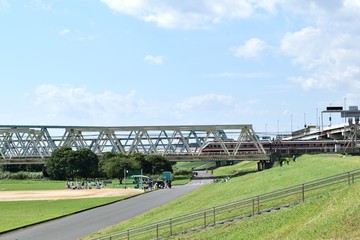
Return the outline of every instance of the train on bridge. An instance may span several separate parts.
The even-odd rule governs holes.
[[[277,140],[261,140],[259,142],[267,154],[278,153],[278,154],[287,155],[309,153],[334,152],[339,152],[344,151],[349,148],[349,140],[283,140],[285,141]],[[202,150],[202,154],[213,154],[224,153],[227,151],[231,153],[237,152],[237,154],[249,154],[254,153],[260,151],[256,145],[253,141],[249,142],[245,142],[239,143],[235,141],[230,141],[222,143],[213,141],[206,144]]]

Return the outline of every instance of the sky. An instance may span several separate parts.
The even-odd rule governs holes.
[[[0,0],[0,70],[2,109],[0,125],[124,126],[252,124],[256,132],[268,133],[291,132],[310,125],[332,125],[344,123],[339,114],[333,113],[329,122],[329,113],[320,114],[329,106],[359,106],[360,99],[360,0],[221,0],[71,0]]]

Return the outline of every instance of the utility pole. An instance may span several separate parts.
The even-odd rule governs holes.
[[[126,189],[126,173],[129,171],[125,169],[124,169],[124,189]]]

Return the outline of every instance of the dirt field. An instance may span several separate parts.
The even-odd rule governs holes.
[[[68,189],[64,190],[49,190],[27,191],[0,191],[0,201],[13,201],[34,200],[51,200],[64,199],[87,198],[102,197],[125,196],[131,196],[142,193],[144,191],[135,189],[108,189],[104,188],[102,189],[95,189],[73,190]]]

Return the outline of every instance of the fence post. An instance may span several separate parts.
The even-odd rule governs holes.
[[[172,219],[170,219],[170,236],[172,236]]]
[[[159,226],[157,223],[156,228],[156,239],[159,239]]]
[[[305,198],[305,187],[303,183],[302,185],[302,202],[304,202]]]
[[[354,172],[352,175],[352,182],[354,185],[355,181],[354,183],[355,178],[354,177]]]
[[[348,185],[351,185],[350,178],[350,172],[348,172]]]
[[[127,236],[128,240],[130,239],[130,232],[129,231],[131,230],[127,230]]]
[[[216,223],[216,214],[215,207],[213,207],[213,216],[214,226]]]
[[[253,217],[255,214],[255,198],[252,200],[253,204]]]
[[[258,214],[260,214],[260,195],[259,197],[258,195],[257,200]]]
[[[206,211],[204,211],[204,227],[206,227]]]

